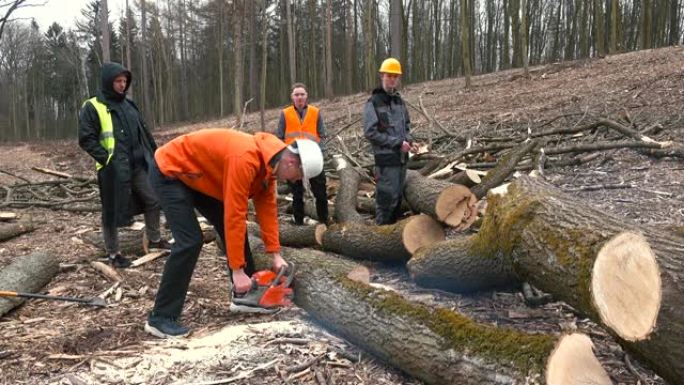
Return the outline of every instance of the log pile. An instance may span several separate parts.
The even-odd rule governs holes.
[[[684,308],[681,302],[684,297],[684,241],[676,234],[628,222],[591,207],[535,178],[523,177],[510,184],[491,191],[488,197],[488,209],[478,234],[445,242],[420,250],[409,263],[411,274],[420,282],[443,288],[470,291],[489,288],[492,281],[503,286],[524,280],[564,301],[613,332],[623,346],[647,362],[663,377],[674,384],[684,381]]]

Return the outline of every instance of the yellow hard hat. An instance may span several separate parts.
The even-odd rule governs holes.
[[[401,75],[402,74],[401,65],[400,63],[397,59],[393,58],[386,58],[382,63],[379,69],[380,74],[381,73],[385,73]]]

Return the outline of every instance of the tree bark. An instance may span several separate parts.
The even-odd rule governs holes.
[[[657,373],[671,383],[684,383],[684,299],[684,244],[681,237],[642,225],[635,224],[593,208],[533,178],[524,177],[489,194],[487,213],[472,249],[480,251],[478,257],[491,257],[502,253],[510,258],[518,277],[564,301],[614,332],[621,344],[652,366]]]
[[[472,0],[461,0],[461,18],[462,56],[465,81],[465,88],[471,88],[471,82],[472,69],[471,65],[471,54],[473,51],[470,42],[471,27],[469,20],[469,2]]]
[[[99,15],[101,38],[101,43],[103,63],[111,62],[110,55],[110,36],[108,20],[108,9],[107,0],[100,0],[100,10]]]
[[[368,276],[363,267],[333,255],[308,249],[299,250],[283,248],[284,257],[298,266],[295,276],[295,303],[305,310],[327,328],[389,364],[429,384],[445,384],[482,385],[524,383],[530,378],[545,378],[547,385],[611,384],[610,380],[593,353],[591,341],[585,336],[578,334],[556,336],[540,334],[529,334],[475,322],[460,314],[452,311],[405,300],[399,295],[389,291],[373,288],[357,276]],[[271,258],[263,252],[263,248],[254,247],[258,266],[269,266]]]
[[[57,273],[59,269],[59,265],[57,259],[50,255],[43,253],[34,253],[29,255],[17,258],[14,262],[0,270],[0,287],[2,290],[22,292],[36,292],[48,283]],[[21,298],[14,297],[12,298],[0,298],[0,317],[25,301]]]
[[[477,200],[467,187],[424,177],[416,171],[408,170],[404,191],[404,197],[413,211],[429,215],[433,218],[450,226],[462,229],[468,228],[475,219],[476,213],[474,207]]]
[[[334,77],[332,59],[333,21],[332,0],[327,0],[326,7],[326,28],[325,63],[326,73],[325,82],[325,94],[326,98],[330,99],[334,96],[333,85],[333,81]]]
[[[322,245],[323,249],[354,258],[389,263],[405,263],[411,256],[413,252],[423,246],[435,243],[445,238],[444,232],[441,226],[431,218],[425,215],[417,215],[405,219],[394,224],[377,226],[351,222],[332,225],[324,232]]]

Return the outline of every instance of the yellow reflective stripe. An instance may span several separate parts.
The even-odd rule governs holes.
[[[94,97],[87,100],[84,104],[90,102],[96,110],[99,118],[101,129],[100,135],[99,137],[101,146],[107,151],[109,155],[107,161],[108,164],[113,154],[115,147],[115,139],[113,129],[113,124],[111,114],[104,103],[99,102],[96,97]],[[96,163],[96,169],[98,170],[104,166],[97,162]]]

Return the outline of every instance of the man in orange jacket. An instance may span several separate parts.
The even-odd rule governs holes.
[[[180,136],[158,149],[155,154],[155,161],[150,170],[150,183],[156,192],[175,241],[163,273],[154,306],[145,326],[147,332],[161,338],[186,336],[191,331],[179,322],[189,283],[203,243],[201,230],[195,214],[195,208],[212,224],[223,239],[235,295],[250,291],[254,265],[247,240],[246,224],[248,200],[252,198],[267,253],[272,253],[274,270],[278,271],[287,264],[280,255],[275,180],[294,181],[319,174],[323,167],[323,158],[317,143],[306,139],[301,139],[288,146],[272,134],[266,133],[249,134],[227,129],[206,129]]]

